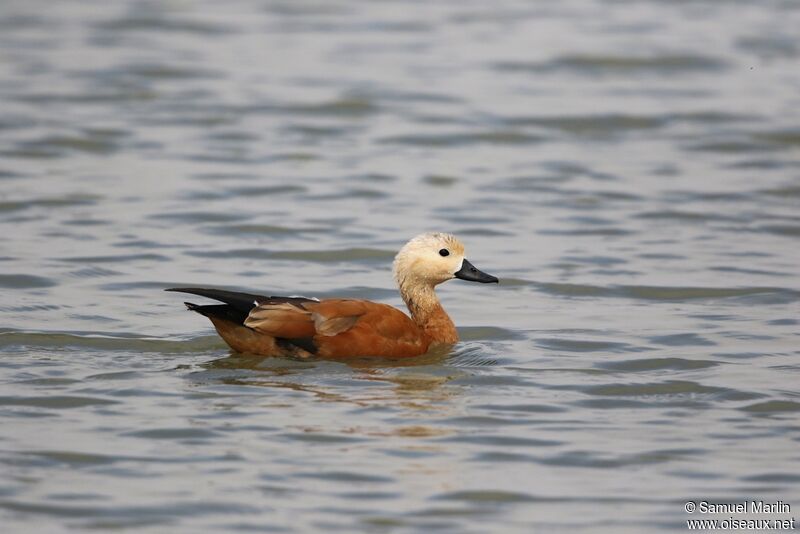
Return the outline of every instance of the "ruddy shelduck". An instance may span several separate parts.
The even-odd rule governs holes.
[[[435,286],[453,278],[482,283],[497,283],[498,279],[475,268],[464,256],[464,245],[452,235],[443,233],[427,233],[415,237],[402,247],[394,260],[393,273],[401,296],[410,311],[410,317],[394,306],[365,300],[266,296],[206,288],[174,288],[166,290],[205,296],[223,303],[214,305],[186,304],[187,308],[209,318],[224,341],[235,351],[268,356],[338,358],[370,356],[392,358],[422,355],[437,344],[452,344],[458,341],[458,333],[454,324],[443,308],[435,292]]]

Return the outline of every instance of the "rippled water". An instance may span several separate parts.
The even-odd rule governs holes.
[[[4,2],[0,10],[0,389],[0,511],[4,532],[114,531],[237,532],[264,531],[633,532],[686,530],[685,500],[781,499],[800,509],[800,364],[800,280],[800,4],[793,1],[569,1],[563,2],[437,3],[143,2]],[[440,292],[464,339],[453,351],[403,362],[302,362],[231,355],[204,319],[185,311],[178,296],[160,291],[167,286],[204,284],[275,293],[368,298],[400,305],[388,269],[394,252],[410,236],[433,229],[455,232],[467,243],[470,260],[503,280],[498,288],[450,282]]]

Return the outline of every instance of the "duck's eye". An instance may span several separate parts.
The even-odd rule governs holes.
[[[444,257],[449,256],[450,252],[446,249],[440,249],[439,252],[440,256]]]

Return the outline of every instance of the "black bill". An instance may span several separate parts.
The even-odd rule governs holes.
[[[468,261],[464,259],[460,270],[453,274],[454,276],[463,280],[484,283],[497,283],[499,282],[498,278],[483,272],[475,267]]]

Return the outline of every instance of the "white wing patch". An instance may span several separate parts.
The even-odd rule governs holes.
[[[315,325],[315,329],[318,334],[325,336],[334,336],[342,332],[349,330],[357,322],[361,315],[341,316],[328,319],[317,313],[313,313],[312,316]]]

